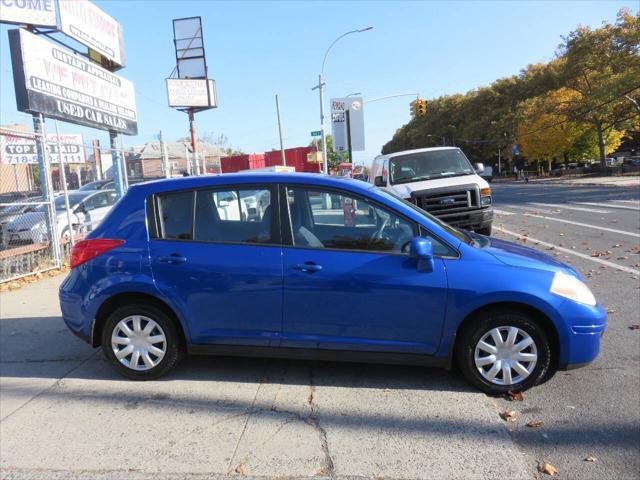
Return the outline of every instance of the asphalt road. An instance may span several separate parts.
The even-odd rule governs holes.
[[[535,461],[547,461],[558,469],[560,478],[640,478],[640,330],[629,329],[640,322],[640,188],[611,186],[576,186],[531,183],[494,185],[496,214],[495,236],[538,248],[570,264],[586,277],[586,281],[598,300],[610,313],[600,355],[594,363],[582,369],[558,373],[548,382],[524,393],[524,402],[496,401],[501,409],[516,411],[517,421],[508,427],[518,447]],[[545,423],[541,428],[526,428],[526,422],[539,419]],[[584,461],[589,456],[595,457],[597,462]]]
[[[640,322],[640,191],[636,188],[530,184],[524,185],[495,185],[496,236],[525,243],[568,262],[584,274],[599,301],[612,311],[599,360],[584,369],[559,373],[543,385],[526,392],[521,403],[489,397],[470,388],[457,373],[423,368],[254,359],[189,358],[168,376],[156,382],[128,382],[114,374],[101,355],[70,334],[61,321],[55,293],[61,277],[52,278],[0,295],[0,478],[164,479],[239,476],[263,477],[400,478],[546,478],[536,467],[543,460],[558,468],[557,478],[640,478],[640,331],[628,328]],[[516,422],[505,422],[498,415],[505,410],[515,410]],[[538,429],[524,426],[531,419],[544,422]],[[583,460],[591,455],[597,462]]]

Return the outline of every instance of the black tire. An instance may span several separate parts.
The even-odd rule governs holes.
[[[461,332],[456,342],[456,358],[458,366],[465,377],[475,387],[490,395],[500,395],[510,391],[524,391],[544,381],[552,375],[552,356],[551,347],[548,337],[538,323],[524,313],[514,310],[501,309],[485,312],[477,317]],[[484,378],[476,367],[474,357],[476,346],[482,337],[491,330],[497,327],[512,327],[520,328],[534,340],[537,352],[537,362],[528,377],[521,381],[510,385],[497,385]]]
[[[476,230],[476,233],[487,236],[491,236],[492,230],[492,226],[490,225],[487,227],[486,227],[479,229]]]
[[[105,355],[115,370],[124,377],[134,380],[154,380],[172,370],[182,357],[184,348],[175,321],[162,310],[152,305],[142,303],[140,304],[132,304],[118,308],[107,318],[102,331],[102,348]],[[154,320],[162,329],[166,338],[166,351],[161,361],[155,366],[147,370],[134,370],[123,364],[117,359],[112,347],[111,336],[117,324],[122,320],[130,315],[140,315]]]

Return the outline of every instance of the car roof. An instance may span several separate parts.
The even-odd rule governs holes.
[[[433,151],[455,150],[459,150],[459,147],[445,146],[438,147],[431,147],[408,150],[399,151],[387,154],[381,155],[375,158],[392,158],[396,156]]]
[[[144,190],[149,193],[217,186],[247,184],[274,184],[278,183],[315,185],[327,187],[344,188],[354,191],[360,191],[364,192],[374,187],[370,184],[359,180],[346,177],[336,177],[323,174],[307,173],[241,172],[243,173],[229,173],[214,175],[208,175],[155,180],[139,183],[129,187],[138,191]]]

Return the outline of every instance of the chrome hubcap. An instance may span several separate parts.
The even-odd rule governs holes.
[[[167,344],[166,337],[160,325],[150,318],[138,315],[132,315],[121,320],[115,327],[112,333],[111,342],[113,352],[120,363],[133,370],[142,371],[151,369],[160,363],[166,354]]]
[[[511,385],[519,383],[526,379],[535,368],[537,361],[537,348],[534,340],[528,333],[516,327],[510,326],[503,326],[492,329],[483,335],[476,346],[474,356],[475,365],[481,375],[490,382],[497,385]]]

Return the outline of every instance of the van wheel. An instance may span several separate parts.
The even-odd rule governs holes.
[[[182,347],[176,326],[173,320],[162,311],[154,306],[146,304],[133,304],[117,308],[107,319],[102,332],[102,347],[105,355],[117,372],[126,377],[135,380],[150,380],[158,378],[172,369],[180,359]]]
[[[490,224],[490,226],[479,229],[476,230],[476,233],[487,236],[491,236],[492,231],[492,227]]]
[[[472,325],[461,333],[457,350],[457,359],[458,365],[464,375],[471,384],[488,394],[503,394],[509,391],[523,391],[542,382],[548,376],[551,365],[551,347],[548,339],[541,327],[527,316],[517,311],[501,310],[488,312],[474,320]]]

